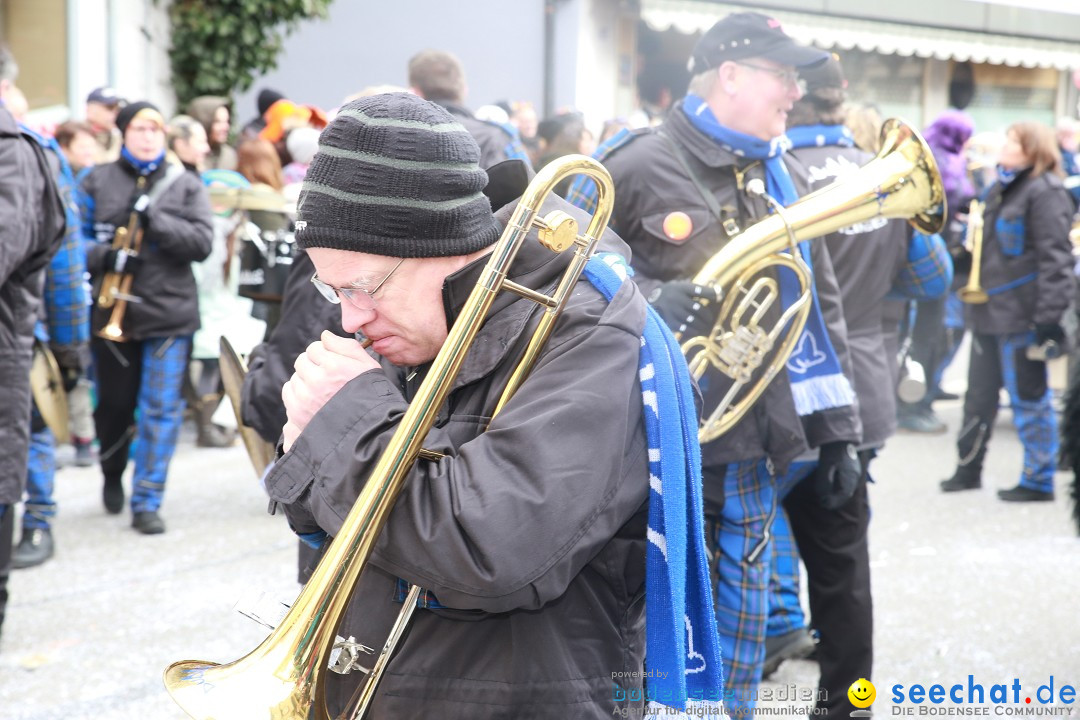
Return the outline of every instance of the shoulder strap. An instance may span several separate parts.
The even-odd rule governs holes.
[[[161,197],[168,188],[182,176],[187,172],[183,166],[173,163],[168,163],[164,176],[156,183],[153,186],[147,194],[148,201],[148,205],[152,205],[157,199]]]
[[[707,189],[699,176],[693,171],[685,153],[678,143],[674,141],[672,137],[661,129],[656,133],[665,140],[688,177],[696,188],[711,213],[718,222],[723,222],[722,211],[720,205],[713,193]]]

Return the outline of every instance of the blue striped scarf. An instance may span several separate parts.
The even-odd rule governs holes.
[[[660,705],[685,711],[710,706],[719,718],[723,678],[704,531],[700,449],[697,439],[697,414],[688,370],[678,343],[664,323],[650,306],[641,340],[639,374],[643,397],[645,425],[649,448],[650,497],[646,562],[646,695],[651,711],[671,718]],[[632,272],[625,260],[612,252],[595,255],[586,266],[584,276],[610,301]],[[714,717],[697,711],[694,717]]]
[[[787,363],[788,377],[797,413],[803,416],[819,411],[853,404],[855,395],[849,380],[844,375],[821,313],[815,285],[811,282],[812,306],[802,333]],[[767,141],[741,133],[721,125],[703,98],[689,93],[683,101],[682,110],[698,130],[737,156],[764,161],[768,193],[785,207],[798,200],[798,194],[782,156],[791,146],[791,140],[785,135]],[[782,268],[778,272],[782,303],[788,308],[799,297],[799,283],[794,273]],[[812,270],[810,245],[808,241],[799,242],[799,250],[808,267]]]

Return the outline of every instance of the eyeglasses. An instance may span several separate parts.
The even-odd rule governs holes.
[[[773,75],[775,77],[790,88],[797,88],[800,92],[805,93],[806,88],[805,81],[800,76],[799,71],[792,69],[784,69],[767,67],[745,62],[736,62],[736,64],[755,70]]]
[[[311,277],[311,282],[325,299],[332,304],[340,304],[342,296],[358,309],[368,311],[376,309],[376,301],[374,296],[396,271],[404,261],[402,257],[385,277],[371,290],[354,287],[339,288],[328,284],[318,278],[317,273]]]

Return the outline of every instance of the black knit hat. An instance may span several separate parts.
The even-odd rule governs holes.
[[[165,121],[158,108],[151,103],[144,101],[130,102],[120,110],[116,118],[116,124],[122,136],[126,131],[127,127],[136,116],[141,114],[154,120],[164,129]]]
[[[837,89],[842,90],[846,89],[847,83],[837,54],[831,53],[827,61],[819,66],[802,69],[799,74],[806,83],[806,92],[811,93],[820,89]]]
[[[324,247],[403,258],[444,257],[468,254],[492,245],[500,234],[488,199],[482,192],[489,178],[479,166],[480,150],[472,136],[444,108],[406,92],[373,95],[344,105],[319,138],[319,148],[308,169],[298,203],[297,242],[301,248]]]

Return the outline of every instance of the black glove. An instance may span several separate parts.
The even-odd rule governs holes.
[[[681,333],[683,338],[711,335],[719,308],[718,297],[714,288],[683,280],[668,281],[656,288],[649,296],[649,302],[673,332]]]
[[[111,272],[126,273],[136,275],[141,266],[142,260],[139,255],[125,250],[116,250],[111,248],[105,252],[105,272]]]
[[[1039,346],[1043,345],[1048,341],[1054,341],[1059,347],[1064,345],[1065,339],[1065,334],[1063,329],[1059,323],[1035,323],[1035,344]]]
[[[972,264],[972,254],[967,250],[961,246],[949,250],[953,260],[954,272],[955,275],[966,275],[971,272]]]
[[[862,473],[861,464],[853,443],[840,441],[821,445],[818,466],[813,475],[814,490],[821,506],[828,510],[836,510],[844,504],[853,496]]]
[[[80,369],[76,368],[60,367],[61,375],[63,382],[63,386],[65,393],[70,393],[76,386],[81,375]]]

